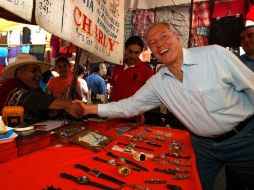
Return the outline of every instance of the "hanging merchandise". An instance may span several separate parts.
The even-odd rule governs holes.
[[[55,58],[59,56],[60,42],[60,38],[54,35],[52,35],[50,39],[50,43],[52,58]]]
[[[248,12],[247,12],[246,16],[246,20],[248,20],[254,22],[254,3],[250,3]]]
[[[60,47],[59,51],[60,55],[66,57],[66,58],[70,58],[72,57],[72,53],[76,53],[76,46],[75,46],[71,43],[65,40],[61,39],[60,42]]]
[[[8,54],[8,47],[0,47],[0,67],[4,67],[6,64],[6,58]]]
[[[129,9],[131,10],[126,11],[125,16],[124,33],[125,31],[125,42],[129,37],[133,36],[133,32],[134,26],[132,24],[133,14],[133,10]]]
[[[174,6],[157,8],[156,10],[156,14],[155,21],[158,22],[166,22],[170,23],[181,36],[181,44],[185,49],[188,45],[189,25],[189,5],[176,5]]]
[[[30,42],[31,38],[31,30],[27,27],[23,27],[22,43],[23,44],[30,44],[31,40]]]
[[[133,36],[134,35],[136,35],[140,37],[143,41],[146,49],[147,47],[145,36],[146,34],[146,30],[149,25],[154,22],[155,18],[155,9],[135,9],[133,17],[132,22],[134,26]]]
[[[239,36],[241,31],[244,26],[244,16],[245,12],[246,2],[245,0],[233,0],[229,1],[211,1],[212,18],[210,30],[209,35],[209,44],[218,44],[225,47],[239,47],[240,45],[240,40]]]
[[[201,2],[194,2],[193,5],[192,20],[191,43],[191,47],[198,46],[204,46],[208,45],[208,34],[210,22],[210,15],[209,2],[205,1]]]
[[[4,44],[2,45],[7,44],[8,40],[7,42],[7,33],[6,32],[2,32],[1,34],[0,32],[0,44]]]

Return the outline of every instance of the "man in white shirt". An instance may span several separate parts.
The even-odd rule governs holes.
[[[248,189],[254,188],[254,140],[253,136],[254,130],[254,73],[242,64],[242,63],[236,56],[226,49],[217,45],[186,49],[182,49],[177,32],[168,23],[156,23],[148,28],[147,35],[147,41],[150,48],[156,58],[161,61],[164,65],[159,72],[149,79],[145,85],[132,97],[120,101],[102,105],[87,105],[80,103],[84,110],[83,114],[95,114],[106,117],[130,117],[159,106],[162,103],[188,128],[192,135],[193,146],[196,154],[198,171],[202,184],[204,190],[208,190],[212,189],[215,177],[224,164],[241,180],[247,185]]]

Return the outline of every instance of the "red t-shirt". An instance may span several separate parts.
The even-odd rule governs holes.
[[[55,77],[57,78],[51,78],[48,82],[47,86],[46,91],[47,92],[53,96],[57,98],[67,99],[67,94],[71,84],[72,80],[71,76],[66,79],[63,79],[59,77]]]
[[[140,60],[134,65],[124,70],[124,66],[123,65],[119,65],[115,67],[112,71],[112,82],[113,88],[111,96],[111,101],[117,101],[122,99],[127,98],[135,94],[137,90],[141,88],[149,78],[153,75],[153,71],[151,67],[147,65]]]

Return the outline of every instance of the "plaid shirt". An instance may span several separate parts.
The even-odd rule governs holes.
[[[192,21],[192,28],[203,27],[209,26],[210,24],[210,15],[209,2],[205,1],[206,2],[194,2],[193,6]]]
[[[135,9],[133,17],[132,22],[134,26],[134,35],[141,36],[139,37],[145,36],[146,32],[146,28],[152,23],[154,22],[155,18],[155,10],[153,9]]]

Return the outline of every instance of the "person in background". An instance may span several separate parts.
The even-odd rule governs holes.
[[[159,106],[162,102],[186,127],[190,131],[193,147],[195,152],[198,172],[202,184],[203,190],[211,190],[216,176],[225,164],[248,189],[253,189],[254,185],[254,140],[253,136],[254,130],[254,74],[251,70],[244,66],[237,56],[225,48],[215,45],[183,49],[180,44],[180,36],[174,28],[166,22],[161,23],[155,23],[148,28],[146,37],[149,47],[154,55],[164,66],[152,77],[147,81],[145,85],[136,92],[135,95],[117,102],[112,102],[108,104],[96,104],[98,105],[85,104],[81,101],[76,101],[82,106],[84,115],[91,114],[98,114],[99,116],[112,118],[121,117],[130,117]]]
[[[143,50],[144,46],[144,44],[141,38],[137,36],[133,36],[129,38],[128,38],[126,42],[125,43],[125,49],[124,64],[122,65],[117,65],[112,71],[111,84],[113,87],[111,90],[111,94],[110,101],[118,101],[122,99],[127,98],[135,94],[136,91],[142,87],[149,78],[153,75],[153,71],[151,67],[147,64],[143,63],[139,58],[140,55]]]
[[[64,57],[58,57],[55,62],[55,71],[60,75],[57,77],[53,77],[49,80],[46,88],[46,92],[51,95],[58,98],[67,99],[68,97],[68,93],[73,77],[74,76],[70,75],[70,64],[68,59]]]
[[[244,28],[240,35],[240,39],[241,45],[243,49],[245,52],[245,54],[241,55],[240,58],[245,65],[250,69],[253,71],[254,71],[254,25],[252,25]]]
[[[125,47],[124,64],[122,65],[118,65],[112,70],[111,85],[114,87],[111,89],[110,100],[111,102],[118,101],[122,99],[127,98],[135,94],[137,90],[141,88],[149,78],[153,75],[153,71],[149,64],[143,63],[139,58],[139,57],[143,50],[144,44],[141,38],[137,36],[129,37],[125,43]],[[127,121],[132,122],[136,122],[137,125],[141,125],[145,122],[145,118],[144,114],[139,114],[141,115],[131,118],[127,119]]]
[[[250,25],[252,26],[247,26],[241,31],[240,36],[240,42],[242,47],[245,52],[245,54],[241,55],[240,58],[243,63],[250,69],[253,71],[254,71],[254,25]],[[226,181],[226,189],[229,190],[246,190],[246,186],[239,180],[238,180],[233,171],[232,173],[228,167],[225,167]]]
[[[94,68],[93,73],[88,76],[85,80],[86,80],[88,87],[89,90],[91,90],[92,98],[92,100],[100,99],[101,100],[99,101],[105,102],[105,98],[103,98],[101,99],[97,97],[106,97],[107,93],[106,84],[104,79],[103,78],[104,75],[106,75],[107,71],[106,65],[103,63],[100,64]]]
[[[85,73],[84,72],[84,67],[81,65],[79,65],[78,68],[78,80],[77,78],[79,85],[78,84],[80,91],[80,95],[82,98],[82,100],[83,102],[87,102],[88,91],[88,87],[86,82],[84,78]]]
[[[15,61],[4,68],[3,75],[5,79],[0,87],[0,110],[2,110],[4,106],[23,106],[25,111],[25,122],[29,123],[33,123],[47,117],[48,111],[52,109],[63,110],[76,118],[81,118],[81,108],[79,104],[70,101],[57,98],[47,94],[42,91],[39,85],[41,78],[41,74],[49,70],[51,66],[42,62],[38,61],[36,57],[28,54],[18,54]]]

